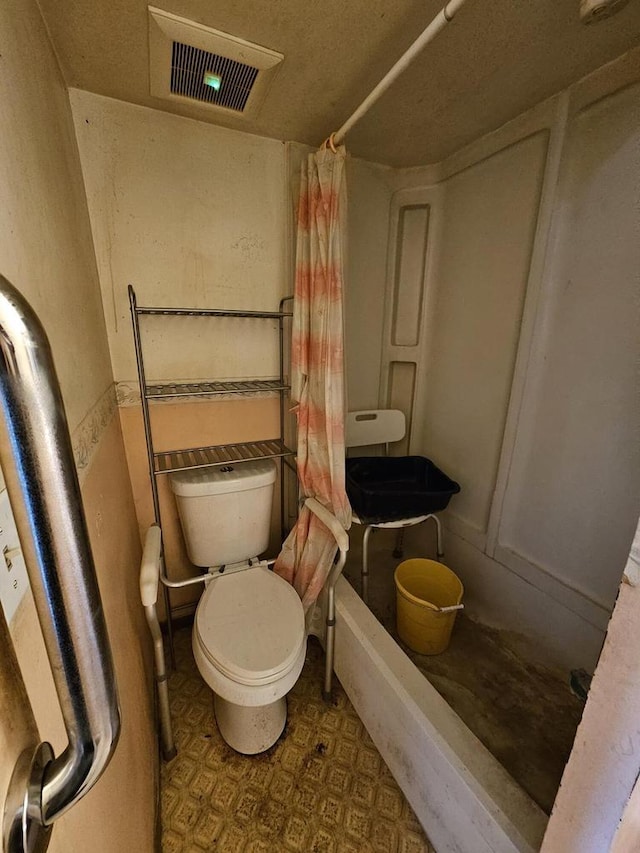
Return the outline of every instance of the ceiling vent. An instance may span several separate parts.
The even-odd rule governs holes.
[[[153,7],[149,7],[150,93],[157,97],[191,103],[197,102],[208,109],[236,116],[250,116],[256,113],[283,58],[282,54],[179,17]]]

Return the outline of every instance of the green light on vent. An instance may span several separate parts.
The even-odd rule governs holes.
[[[203,83],[208,86],[209,86],[217,91],[219,91],[221,87],[222,80],[220,75],[212,72],[206,71],[203,78]]]

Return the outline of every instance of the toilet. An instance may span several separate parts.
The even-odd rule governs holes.
[[[170,474],[170,484],[175,497],[188,555],[193,564],[209,569],[210,575],[196,611],[192,639],[193,652],[200,674],[213,691],[215,716],[222,737],[235,750],[244,754],[260,753],[272,746],[283,731],[286,721],[286,695],[296,682],[303,667],[306,651],[305,619],[301,601],[292,586],[270,570],[258,557],[268,546],[276,468],[273,460],[257,460]]]

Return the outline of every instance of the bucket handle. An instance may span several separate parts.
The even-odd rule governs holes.
[[[464,609],[464,604],[459,604],[450,606],[434,608],[437,612],[442,613],[447,613]]]

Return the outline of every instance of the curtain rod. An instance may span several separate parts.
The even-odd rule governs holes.
[[[341,142],[349,131],[382,95],[409,65],[427,44],[452,20],[466,0],[449,0],[427,27],[393,66],[376,86],[338,130],[329,137],[329,144],[333,146]]]

